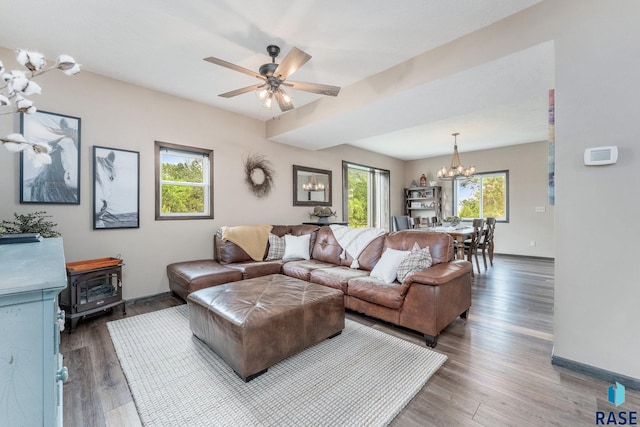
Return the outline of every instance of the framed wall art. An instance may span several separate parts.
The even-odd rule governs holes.
[[[80,146],[81,118],[42,111],[30,114],[21,113],[20,124],[20,131],[27,141],[49,146],[50,150],[51,163],[38,165],[31,161],[29,151],[22,151],[20,158],[20,203],[47,204],[80,204]]]
[[[139,228],[139,152],[98,146],[93,146],[93,229]]]

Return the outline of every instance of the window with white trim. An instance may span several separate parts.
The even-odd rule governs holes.
[[[494,217],[497,221],[508,222],[509,218],[508,187],[508,171],[496,171],[498,172],[478,173],[471,177],[466,177],[456,178],[453,183],[453,215],[459,217],[463,220],[468,220],[476,218],[481,218]]]
[[[172,219],[213,219],[213,150],[185,146],[155,141],[155,173],[156,189],[155,193],[156,203],[155,214],[157,220]]]

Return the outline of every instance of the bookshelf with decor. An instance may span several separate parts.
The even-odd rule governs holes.
[[[405,215],[412,217],[416,228],[424,227],[428,226],[432,217],[436,217],[439,223],[442,221],[442,192],[440,186],[430,186],[428,187],[414,187],[404,188],[404,209]]]

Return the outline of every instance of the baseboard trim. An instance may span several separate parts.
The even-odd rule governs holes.
[[[494,252],[494,256],[506,257],[515,258],[521,258],[537,260],[551,261],[555,261],[555,257],[547,257],[528,255],[511,254]]]
[[[640,390],[640,380],[635,378],[610,371],[594,367],[590,365],[584,364],[568,359],[554,355],[551,359],[552,366],[553,365],[565,368],[578,372],[600,379],[604,380],[610,383],[618,382],[622,384],[627,388],[635,390]]]
[[[152,295],[135,298],[125,300],[127,305],[133,304],[144,303],[159,297],[164,297],[173,295],[171,291],[166,291],[168,292],[164,292]]]

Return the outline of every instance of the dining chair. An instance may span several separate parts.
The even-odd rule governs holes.
[[[393,216],[392,219],[392,231],[399,231],[403,230],[412,229],[413,227],[413,219],[409,216]]]
[[[483,232],[485,220],[481,218],[479,219],[474,219],[472,225],[474,229],[471,238],[464,241],[465,251],[465,255],[467,256],[467,260],[473,263],[472,257],[475,258],[477,268],[480,275],[480,268],[478,256],[478,249],[480,240]],[[473,274],[473,268],[472,270],[472,276]]]
[[[478,247],[482,252],[483,260],[485,269],[487,269],[487,262],[486,257],[488,252],[490,265],[493,266],[494,241],[494,237],[495,229],[496,219],[492,217],[486,217],[486,227],[483,233],[482,238],[479,243]]]

